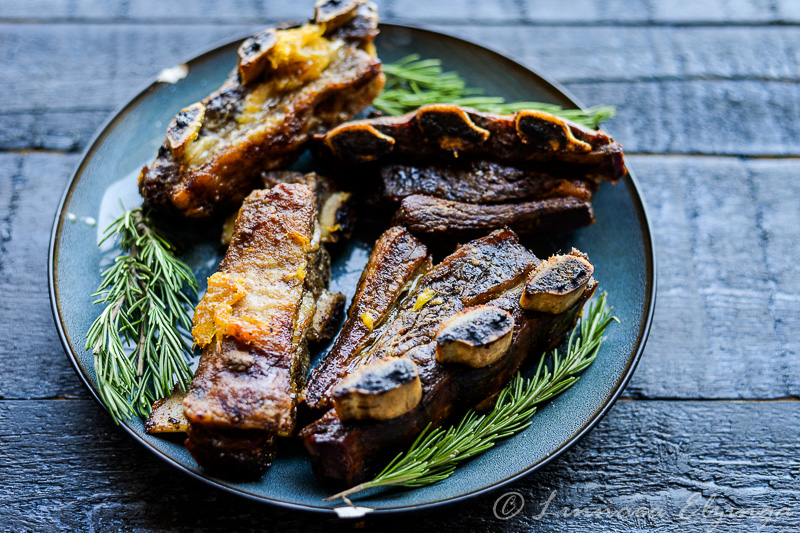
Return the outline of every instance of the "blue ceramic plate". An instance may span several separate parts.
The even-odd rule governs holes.
[[[598,223],[569,235],[531,244],[540,257],[575,246],[590,255],[602,290],[607,291],[621,324],[611,326],[598,358],[576,385],[539,411],[528,429],[457,469],[453,477],[435,485],[411,491],[377,491],[359,496],[354,502],[382,513],[430,507],[471,497],[499,487],[532,472],[564,452],[599,422],[628,383],[644,346],[651,320],[655,293],[654,251],[646,214],[635,179],[631,175],[616,185],[603,185],[593,201]],[[214,49],[188,62],[189,75],[175,84],[154,82],[117,113],[91,143],[64,194],[52,231],[49,264],[51,302],[62,343],[80,378],[96,398],[97,393],[91,353],[83,349],[85,332],[99,312],[89,296],[98,286],[101,270],[112,258],[114,249],[97,247],[101,230],[123,210],[140,204],[135,181],[142,166],[154,159],[167,125],[178,109],[199,100],[221,84],[235,63],[238,40]],[[441,58],[446,69],[459,71],[472,86],[484,88],[487,94],[505,96],[509,101],[534,100],[578,108],[577,102],[562,89],[514,61],[477,45],[432,31],[396,25],[383,25],[377,43],[380,57],[388,63],[412,53]],[[121,425],[130,435],[172,465],[215,486],[240,495],[284,507],[330,513],[339,504],[322,502],[330,494],[317,484],[300,443],[285,444],[272,468],[258,483],[233,483],[206,475],[179,442],[145,435],[142,422],[135,420]],[[334,256],[332,289],[351,296],[372,244],[356,238]],[[221,256],[217,243],[218,230],[180,238],[186,246],[183,256],[202,283],[215,271]],[[181,228],[166,228],[185,235]]]

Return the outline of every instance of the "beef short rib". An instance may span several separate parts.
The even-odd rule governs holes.
[[[543,262],[519,244],[515,233],[507,229],[497,230],[487,236],[465,244],[434,266],[426,255],[425,247],[404,228],[391,228],[379,239],[360,281],[342,333],[320,366],[313,372],[304,391],[304,400],[318,418],[300,432],[318,478],[335,487],[351,486],[366,480],[409,444],[429,425],[444,424],[493,396],[505,386],[526,358],[537,356],[560,343],[579,316],[582,308],[597,286],[585,267],[577,279],[580,283],[563,291],[568,304],[557,313],[531,311],[521,305],[522,295],[535,302],[534,293],[544,286],[549,298],[560,298],[548,280],[570,275],[560,270],[571,268],[573,256],[588,262],[578,251]],[[414,365],[423,390],[418,402],[406,379],[388,379],[384,366],[395,357]],[[381,402],[395,386],[404,409],[387,410]],[[337,405],[337,397],[355,398],[363,408],[355,414],[351,404]],[[384,265],[392,268],[391,274],[382,275]],[[371,408],[381,416],[368,417]],[[541,265],[547,265],[548,271],[543,275]]]

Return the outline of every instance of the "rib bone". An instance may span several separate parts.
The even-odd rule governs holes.
[[[334,389],[332,395],[335,409],[341,420],[387,420],[402,415],[417,406],[422,396],[422,388],[417,365],[406,357],[391,357],[365,365],[339,383]]]
[[[514,319],[508,311],[489,305],[483,305],[463,310],[443,322],[436,336],[436,352],[437,360],[442,363],[464,363],[476,369],[493,363],[506,354],[511,343],[514,329]]]

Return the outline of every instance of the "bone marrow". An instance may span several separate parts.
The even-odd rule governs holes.
[[[335,386],[332,392],[334,409],[341,420],[387,420],[401,415],[416,407],[422,397],[422,388],[417,366],[413,361],[404,357],[391,357],[362,366]]]
[[[205,106],[201,103],[195,103],[179,112],[169,125],[167,131],[167,142],[174,157],[181,157],[189,144],[197,138],[205,113]]]
[[[443,321],[436,335],[436,358],[439,363],[461,363],[477,368],[492,364],[508,352],[513,336],[514,318],[508,311],[488,305],[484,305],[464,310]]]
[[[521,296],[520,305],[527,310],[556,314],[560,313],[571,306],[583,293],[592,276],[594,268],[585,255],[574,249],[568,254],[554,256],[537,266],[531,273]]]

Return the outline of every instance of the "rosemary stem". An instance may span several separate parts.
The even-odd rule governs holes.
[[[191,324],[188,313],[192,303],[185,290],[196,293],[197,283],[190,268],[174,255],[175,248],[156,228],[140,207],[125,212],[107,228],[100,244],[111,238],[117,239],[121,253],[103,273],[95,302],[107,305],[86,333],[86,346],[94,354],[95,372],[101,397],[116,421],[138,414],[144,417],[149,411],[151,402],[169,394],[175,383],[185,384],[191,376],[187,360],[192,354],[178,327]],[[125,348],[131,344],[135,345],[133,351],[126,353]]]

